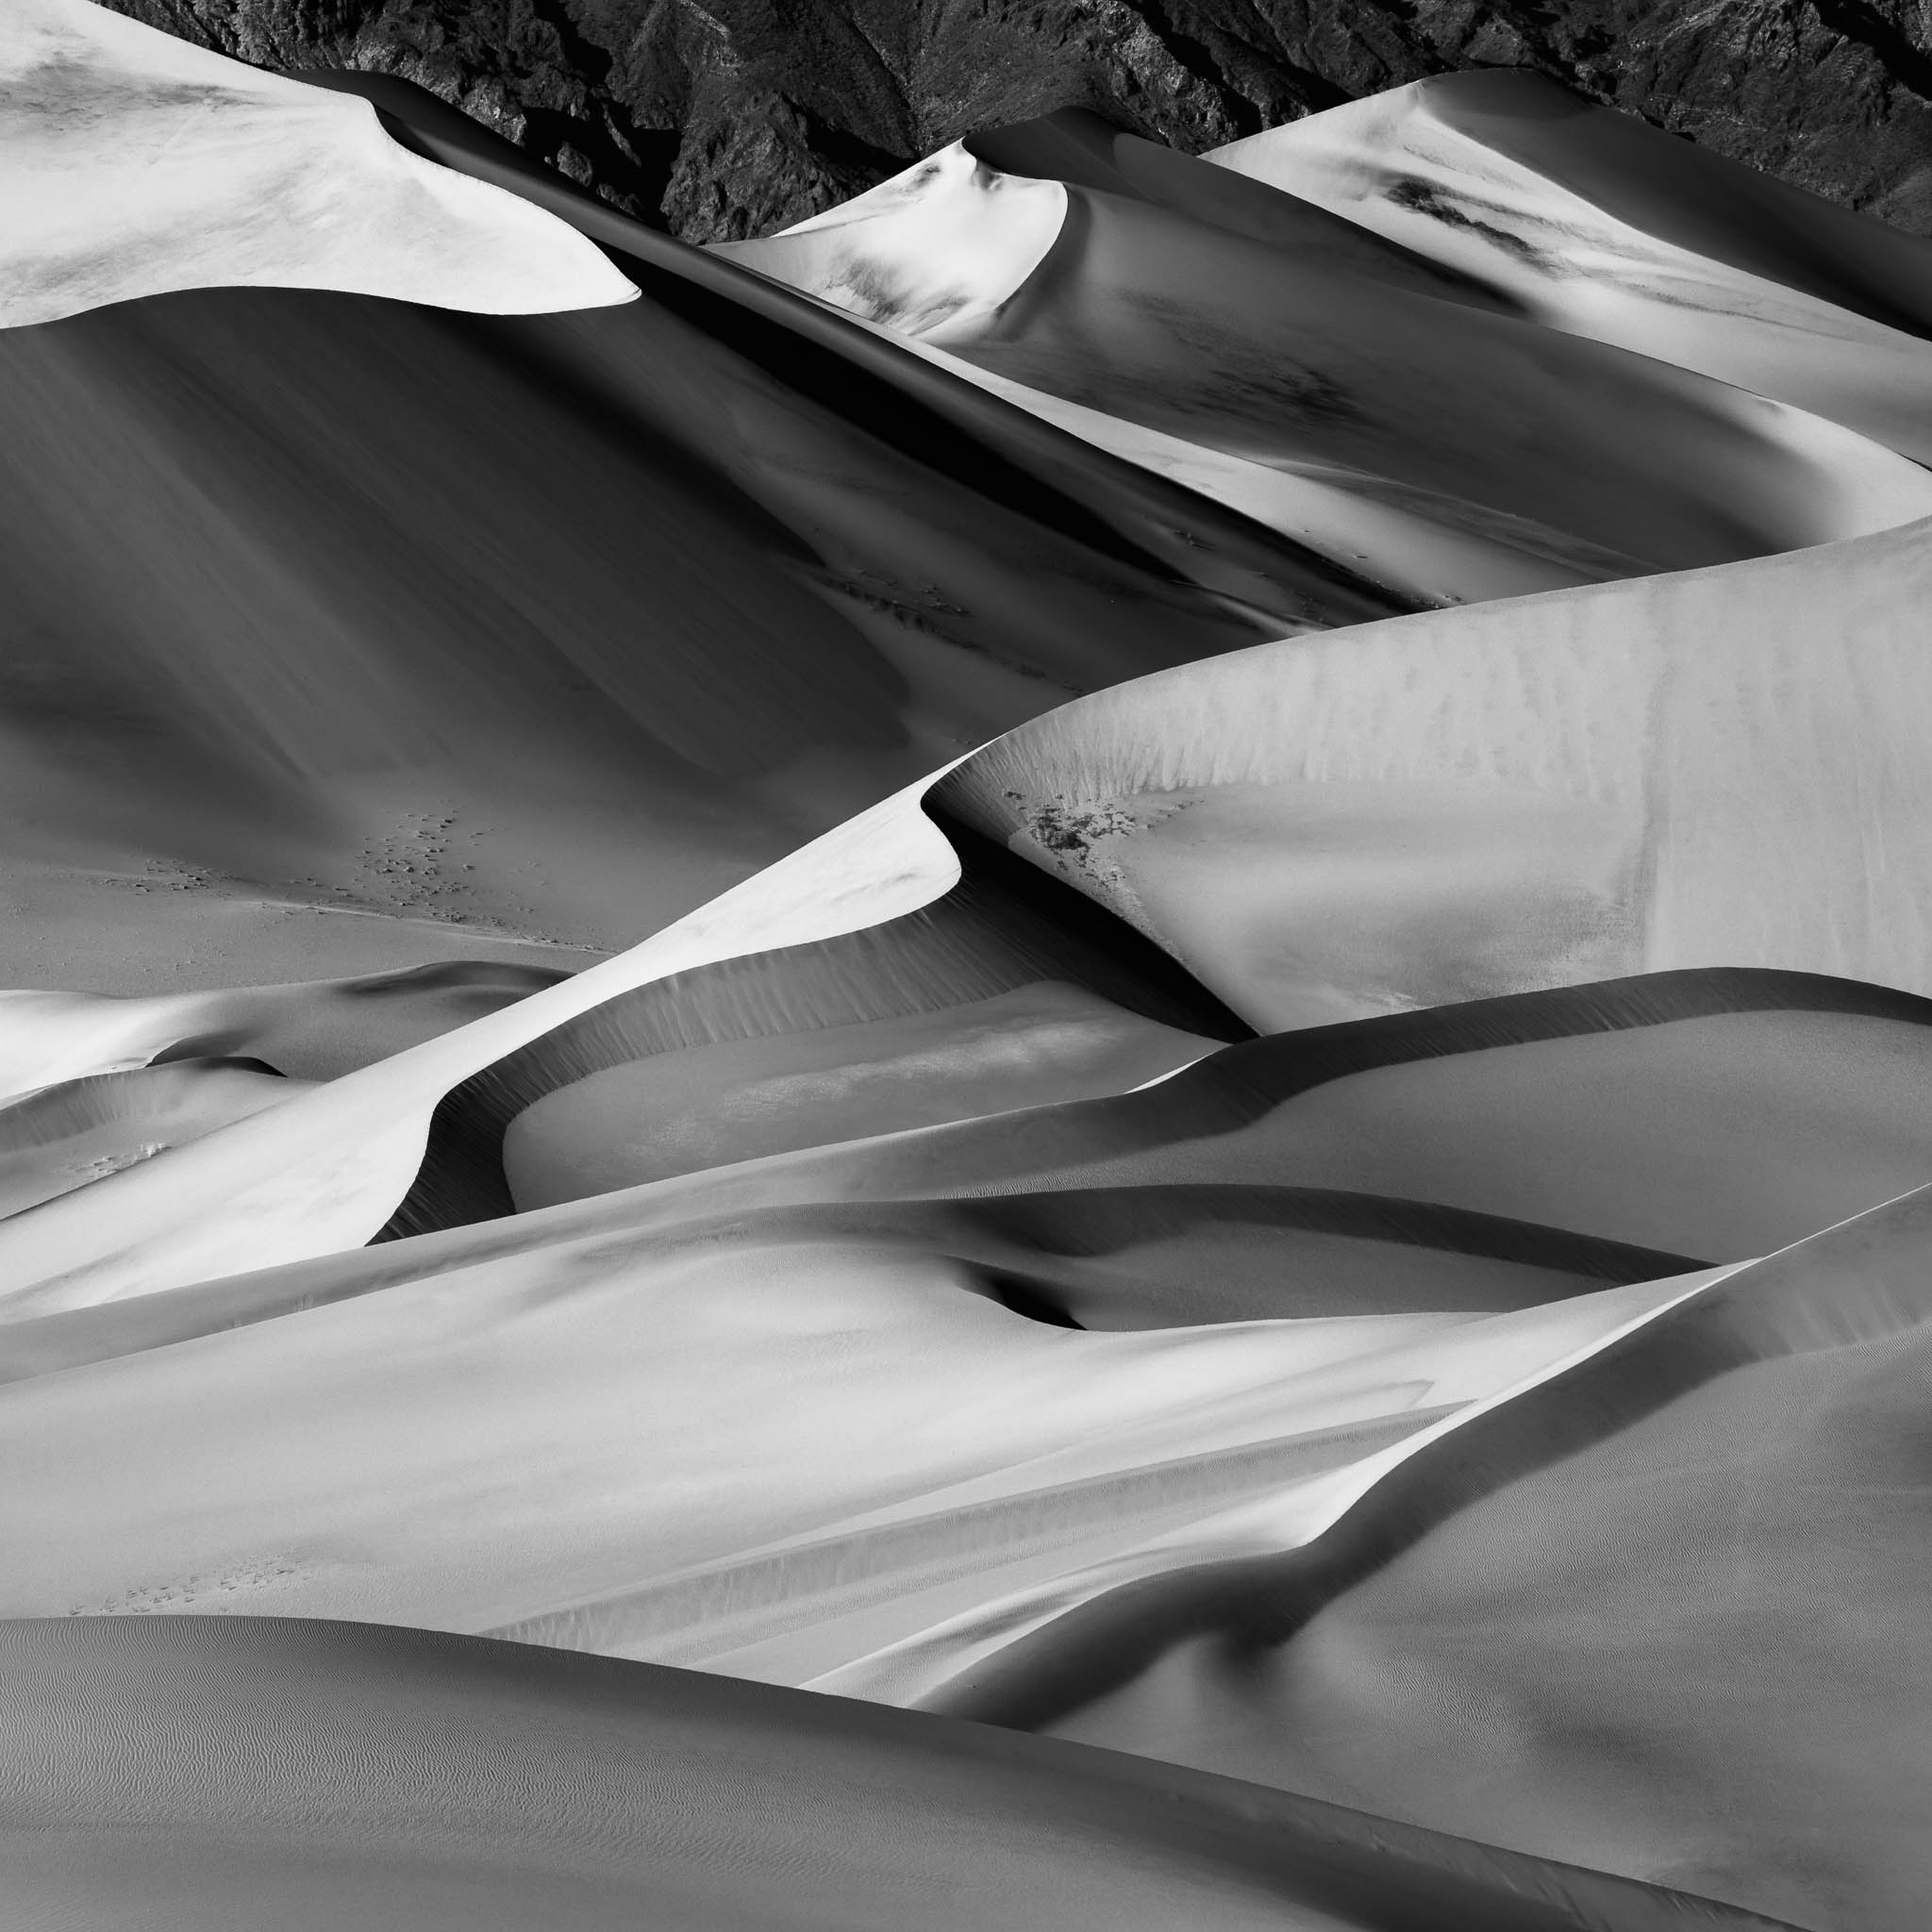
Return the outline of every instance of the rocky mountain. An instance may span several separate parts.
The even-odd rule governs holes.
[[[1077,104],[1194,152],[1341,102],[1446,71],[1525,66],[1720,152],[1917,232],[1932,232],[1932,10],[1920,0],[108,0],[119,10],[238,58],[282,71],[331,65],[401,75],[426,86],[625,209],[693,241],[743,238],[808,216],[973,129]]]

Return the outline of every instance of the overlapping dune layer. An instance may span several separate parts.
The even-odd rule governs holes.
[[[0,26],[0,167],[65,196],[0,197],[0,875],[8,905],[0,1039],[1,1859],[25,1923],[63,1928],[1060,1926],[1638,1932],[1693,1926],[1914,1932],[1932,1881],[1924,1407],[1932,1361],[1932,714],[1927,249],[1509,75],[1432,81],[1193,159],[1074,115],[989,133],[787,235],[701,253],[634,225],[401,81],[261,76],[64,0],[37,0]]]

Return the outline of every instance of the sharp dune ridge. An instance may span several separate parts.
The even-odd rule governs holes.
[[[1189,155],[1080,108],[981,128],[793,226],[698,248],[652,227],[395,74],[256,71],[78,0],[29,0],[1,25],[0,372],[0,1514],[1,1838],[25,1924],[189,1932],[254,1925],[1290,1927],[1324,1932],[1723,1926],[1914,1932],[1932,1876],[1923,1565],[1932,1059],[1924,608],[1932,527],[1932,247],[1516,71],[1429,77]]]

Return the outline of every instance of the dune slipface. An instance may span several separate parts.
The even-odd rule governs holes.
[[[638,224],[396,75],[258,73],[71,0],[34,0],[1,22],[0,389],[0,1670],[7,1909],[47,1927],[1251,1927],[1319,1932],[1651,1932],[1691,1926],[1917,1932],[1932,1879],[1922,1451],[1932,1113],[1926,324],[1932,249],[1515,74],[1448,75],[1191,158],[1076,110],[983,130],[784,234],[697,250]]]

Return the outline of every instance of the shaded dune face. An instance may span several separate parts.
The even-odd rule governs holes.
[[[1506,75],[1402,91],[1199,161],[1070,114],[991,132],[782,237],[707,252],[644,230],[393,76],[105,86],[84,61],[76,125],[129,129],[128,159],[68,141],[77,205],[121,173],[111,247],[74,230],[73,313],[0,333],[0,938],[72,991],[0,992],[0,1918],[108,1932],[278,1927],[1294,1927],[1296,1932],[1645,1932],[1695,1925],[1916,1932],[1930,1891],[1923,1559],[1932,1129],[1928,565],[1923,255]],[[331,156],[367,229],[329,236]],[[27,230],[0,208],[0,267]]]
[[[523,1208],[831,1141],[870,1136],[1124,1089],[1159,1076],[1210,1050],[1213,1042],[1170,1028],[1143,1024],[1065,984],[1044,982],[950,1009],[946,1017],[871,1021],[770,1040],[695,1047],[597,1073],[518,1113],[506,1134],[503,1164],[511,1197]]]
[[[1874,989],[1783,974],[1674,974],[1289,1034],[1224,1050],[1143,1092],[932,1130],[843,1156],[879,1193],[924,1191],[946,1181],[972,1192],[1165,1183],[1327,1186],[1433,1202],[1715,1261],[1757,1255],[1932,1180],[1932,1122],[1923,1100],[1929,1006]]]
[[[582,1932],[639,1924],[704,1928],[971,1926],[1294,1928],[1294,1932],[1411,1932],[1479,1922],[1504,1932],[1768,1926],[1754,1916],[1224,1780],[1097,1752],[762,1687],[405,1630],[284,1621],[151,1624],[85,1620],[6,1625],[0,1646],[16,1727],[0,1817],[17,1905],[113,1932],[139,1924],[242,1925],[272,1890],[279,1925],[391,1923],[424,1928],[542,1924]],[[66,1716],[77,1697],[96,1721],[77,1729]]]
[[[1333,209],[1295,197],[1294,127],[1278,161],[1227,150],[1219,170],[1071,113],[975,138],[835,211],[769,240],[724,245],[730,257],[937,348],[1021,393],[1074,405],[1096,424],[1133,424],[1159,438],[1139,452],[1155,468],[1173,464],[1176,443],[1354,492],[1363,508],[1397,507],[1457,541],[1538,558],[1575,581],[1749,557],[1883,527],[1926,513],[1924,476],[1884,444],[1886,382],[1854,375],[1867,406],[1853,416],[1874,441],[1675,366],[1667,338],[1633,341],[1639,356],[1551,329],[1523,277],[1489,275],[1483,251],[1409,244],[1342,219],[1355,204],[1330,193]],[[1785,353],[1841,422],[1832,372],[1847,358],[1827,319]],[[1065,215],[1045,245],[1030,196],[1058,183]],[[933,253],[940,233],[985,261],[969,300],[973,272]],[[960,278],[952,294],[883,302],[876,291],[935,287],[946,274]],[[1387,570],[1374,537],[1357,537],[1354,553]],[[988,233],[1005,229],[1008,256],[983,255]],[[1924,386],[1927,367],[1902,362],[1894,374]]]
[[[951,752],[1076,691],[1253,639],[1257,620],[1183,582],[1065,491],[1036,484],[967,430],[920,430],[916,403],[807,344],[792,358],[779,327],[710,296],[691,319],[653,303],[549,321],[459,318],[336,295],[227,290],[154,298],[1,336],[9,649],[0,695],[12,791],[62,827],[59,843],[15,835],[28,855],[154,850],[306,898],[618,943]],[[412,813],[426,829],[387,868],[381,846]],[[580,855],[525,887],[538,851]],[[1348,592],[1330,621],[1377,607]]]
[[[1239,174],[1224,181],[1172,148],[1124,132],[1088,109],[1067,109],[1040,119],[974,134],[962,143],[969,153],[1003,175],[1045,179],[1148,203],[1193,221],[1386,282],[1391,287],[1464,303],[1497,314],[1519,313],[1515,301],[1484,282],[1389,239],[1291,192]]]
[[[1410,608],[1414,601],[1219,504],[1073,438],[769,282],[571,196],[559,199],[649,293],[615,308],[508,318],[407,307],[349,293],[233,287],[153,295],[0,333],[0,562],[8,581],[0,701],[12,828],[5,859],[31,878],[78,863],[147,887],[146,871],[221,899],[466,925],[494,940],[622,945],[941,760],[1074,693],[1241,643]],[[588,246],[546,211],[527,172],[478,191]],[[297,96],[359,115],[366,108],[309,89]]]
[[[1205,159],[1312,203],[1392,244],[1490,285],[1539,324],[1666,359],[1829,417],[1922,460],[1932,448],[1932,407],[1926,403],[1927,335],[1932,329],[1932,250],[1924,240],[1855,216],[1783,183],[1574,97],[1538,75],[1466,74],[1422,83],[1217,149]]]
[[[1856,535],[1927,513],[1925,486],[1902,458],[1824,425],[1782,421],[1775,408],[1666,365],[1587,344],[1463,305],[1361,281],[1341,268],[1318,278],[1302,260],[1129,200],[1081,190],[1051,254],[994,323],[970,341],[946,339],[954,351],[993,373],[1254,461],[1349,470],[1436,499],[1476,527],[1522,525],[1524,547],[1595,549],[1631,558],[1635,569],[1681,569]]]
[[[827,1066],[864,1058],[856,1043],[883,1023],[917,1021],[941,1057],[908,1068],[894,1085],[908,1106],[941,1119],[992,1109],[972,1104],[974,1081],[950,1095],[943,1041],[960,1052],[979,1003],[1004,1001],[990,1024],[993,1034],[1050,1024],[1057,1008],[1095,1028],[1089,1040],[1042,1041],[1034,1093],[1054,1100],[1083,1085],[1113,1091],[1164,1073],[1247,1028],[1159,950],[1022,860],[961,829],[953,835],[963,865],[959,883],[946,895],[898,921],[781,953],[736,957],[608,1000],[470,1078],[438,1106],[422,1173],[385,1233],[413,1234],[597,1189],[572,1174],[568,1147],[587,1134],[608,1184],[621,1185],[735,1158],[733,1127],[707,1107],[713,1088],[753,1084],[816,1051]],[[736,1041],[743,1049],[721,1065],[716,1056],[692,1064],[683,1105],[663,1094],[667,1128],[680,1114],[717,1122],[716,1159],[669,1158],[641,1172],[607,1141],[595,1114],[545,1157],[541,1121],[520,1135],[529,1201],[511,1191],[503,1174],[504,1132],[548,1097],[619,1068],[637,1067],[647,1088],[652,1055],[693,1053]],[[808,1089],[772,1098],[770,1145],[747,1144],[745,1154],[875,1132],[864,1093],[832,1115]],[[827,1028],[843,1036],[815,1050],[810,1041]],[[976,1097],[998,1103],[995,1084]]]
[[[1165,1755],[1381,1805],[1420,1822],[1511,1815],[1520,1840],[1824,1924],[1909,1925],[1925,1885],[1923,1620],[1917,1615],[1927,1499],[1920,1440],[1927,1359],[1926,1196],[1923,1191],[1747,1268],[1404,1461],[1331,1531],[1288,1557],[1180,1573],[1093,1604],[933,1699],[936,1708]],[[1380,1725],[1400,1699],[1400,1742]]]

